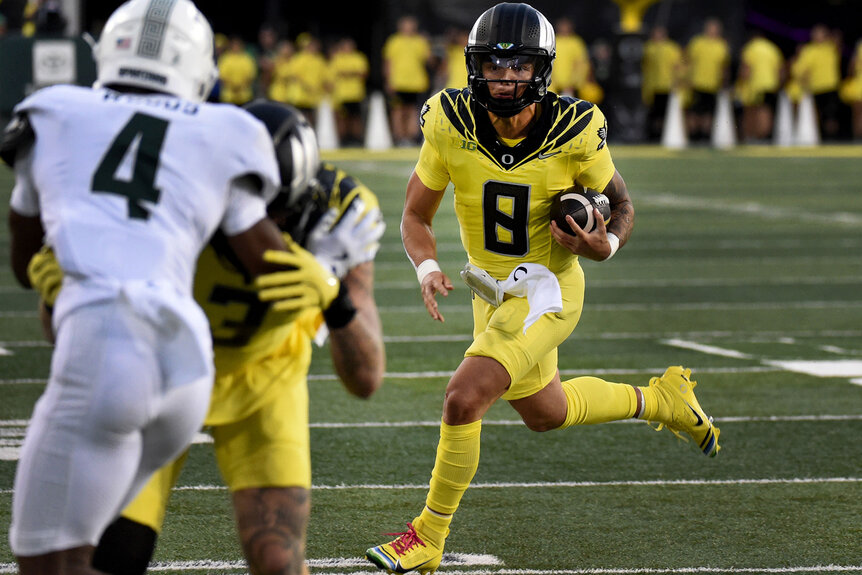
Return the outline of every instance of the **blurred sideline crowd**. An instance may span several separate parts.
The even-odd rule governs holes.
[[[794,54],[786,55],[762,31],[753,30],[737,54],[732,53],[719,19],[706,19],[701,32],[684,43],[671,38],[663,26],[652,27],[644,45],[641,82],[643,103],[647,111],[647,140],[660,142],[671,94],[676,94],[682,107],[688,139],[693,143],[710,141],[718,95],[725,91],[732,99],[737,132],[744,143],[771,142],[779,97],[783,93],[795,106],[809,93],[814,99],[821,141],[862,140],[862,41],[857,41],[848,52],[839,33],[821,24],[812,27],[809,41],[798,44]],[[262,27],[257,44],[248,44],[238,37],[218,36],[220,80],[215,99],[240,104],[260,96],[292,104],[304,112],[314,126],[320,106],[327,98],[334,111],[341,146],[360,146],[363,141],[369,82],[369,59],[348,36],[325,45],[310,33],[301,34],[293,41],[279,37],[273,27]],[[398,19],[397,28],[386,40],[382,53],[384,89],[392,138],[396,146],[410,146],[422,142],[415,115],[426,97],[440,88],[464,88],[468,83],[463,51],[469,31],[451,27],[443,36],[433,37],[423,31],[415,17],[408,15]],[[602,104],[612,71],[612,44],[600,41],[588,46],[568,17],[555,20],[557,51],[550,90]]]
[[[640,84],[646,118],[645,141],[661,142],[667,112],[673,99],[682,109],[688,142],[710,143],[718,98],[723,94],[731,97],[735,132],[743,143],[772,142],[779,98],[787,98],[794,107],[809,95],[814,99],[820,141],[862,141],[862,39],[844,39],[839,31],[818,23],[812,27],[808,39],[798,43],[793,54],[786,54],[760,30],[753,29],[737,51],[727,42],[720,19],[705,19],[701,31],[686,41],[673,38],[663,26],[652,26],[643,45]],[[254,43],[237,36],[215,34],[220,77],[211,99],[241,105],[259,96],[290,104],[302,111],[315,126],[323,104],[331,106],[340,147],[363,146],[368,117],[369,89],[379,80],[370,78],[369,56],[358,49],[355,40],[347,36],[324,41],[307,31],[292,39],[282,37],[274,26],[263,25]],[[412,146],[422,142],[416,115],[425,99],[441,88],[465,88],[467,80],[464,52],[469,30],[450,26],[444,34],[433,36],[422,29],[416,16],[402,16],[382,47],[382,84],[392,143],[397,146]],[[614,84],[613,45],[602,38],[588,45],[577,32],[572,18],[555,19],[556,49],[551,91],[601,104]],[[60,31],[65,25],[57,0],[28,1],[22,31],[23,35]],[[6,25],[0,16],[0,35]]]
[[[761,30],[753,29],[737,54],[733,54],[722,32],[722,23],[716,19],[706,19],[702,32],[683,45],[670,38],[663,27],[653,27],[644,48],[642,93],[644,103],[648,108],[648,130],[651,141],[660,139],[670,95],[678,95],[685,114],[685,127],[690,141],[706,141],[710,139],[717,97],[725,90],[731,97],[738,131],[744,143],[771,142],[779,97],[785,97],[797,107],[805,96],[813,97],[821,141],[862,140],[862,40],[856,40],[849,58],[844,58],[845,48],[840,32],[820,23],[811,28],[809,41],[798,44],[794,53],[787,56]]]

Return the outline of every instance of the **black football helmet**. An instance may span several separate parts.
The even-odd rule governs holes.
[[[484,12],[475,23],[470,33],[465,52],[469,90],[475,101],[498,116],[511,117],[532,103],[540,101],[546,95],[551,79],[552,64],[555,57],[555,34],[552,26],[545,16],[526,3],[500,3]],[[519,66],[528,61],[534,65],[534,76],[528,81],[516,81],[516,96],[520,84],[528,84],[522,96],[511,99],[492,98],[487,83],[504,80],[490,80],[483,77],[482,64],[488,60],[504,67]]]
[[[320,165],[320,154],[315,132],[302,113],[291,106],[270,100],[259,99],[246,104],[244,108],[265,124],[272,138],[279,167],[282,186],[277,195],[269,205],[269,212],[276,212],[291,208],[313,183]]]

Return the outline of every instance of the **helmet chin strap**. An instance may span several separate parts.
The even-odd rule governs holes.
[[[515,116],[528,107],[529,103],[518,109],[512,108],[513,109],[498,108],[494,109],[490,104],[495,100],[491,98],[487,109],[492,113],[499,117],[506,118],[514,117]]]

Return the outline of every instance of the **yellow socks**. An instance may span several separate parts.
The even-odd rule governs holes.
[[[565,428],[575,425],[592,424],[634,418],[663,422],[670,421],[673,409],[657,392],[652,386],[636,386],[607,382],[598,378],[586,376],[561,382],[566,397],[568,409],[565,423],[560,428]]]
[[[481,420],[463,425],[451,425],[441,422],[440,436],[435,465],[432,472],[429,491],[426,500],[426,507],[414,523],[419,523],[413,526],[434,544],[441,548],[448,531],[448,527],[464,493],[469,486],[478,467],[480,447]]]
[[[660,395],[656,388],[649,386],[640,386],[636,389],[640,390],[643,396],[643,402],[644,406],[643,411],[639,418],[655,422],[661,422],[666,423],[672,421],[673,406],[665,399]]]
[[[632,385],[607,382],[596,377],[584,376],[561,382],[566,397],[568,409],[565,423],[559,428],[566,428],[574,425],[593,424],[626,419],[636,417],[641,406],[638,396],[638,392]]]

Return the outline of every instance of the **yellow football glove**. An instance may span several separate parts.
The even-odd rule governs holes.
[[[38,291],[46,306],[53,307],[60,291],[63,279],[63,272],[50,246],[45,245],[30,260],[27,271],[29,280],[34,289]]]
[[[323,310],[327,309],[338,294],[340,285],[339,281],[327,267],[323,265],[309,252],[294,242],[290,242],[288,246],[291,251],[267,250],[263,255],[264,260],[271,263],[286,266],[285,270],[262,275],[256,279],[255,285],[259,290],[259,298],[263,301],[272,301],[274,310],[282,312],[292,312],[313,307],[317,307]]]

